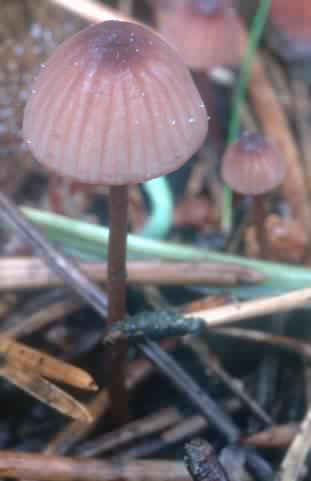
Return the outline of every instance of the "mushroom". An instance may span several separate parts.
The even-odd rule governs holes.
[[[222,152],[225,134],[223,126],[220,120],[220,112],[224,105],[228,105],[229,95],[231,99],[231,91],[227,88],[232,86],[232,76],[229,70],[221,67],[226,66],[239,67],[243,56],[243,50],[242,46],[244,35],[240,21],[232,6],[232,0],[181,0],[177,1],[169,0],[152,0],[159,30],[163,36],[178,53],[191,70],[192,76],[213,120],[209,134],[210,144],[216,152]],[[222,84],[216,88],[216,82],[212,82],[217,78],[222,80],[217,84]]]
[[[279,186],[285,178],[286,172],[286,163],[282,154],[273,142],[258,133],[244,133],[240,138],[229,146],[224,155],[221,168],[221,174],[223,179],[232,190],[240,194],[254,197],[254,221],[261,253],[262,257],[268,257],[268,251],[264,224],[266,212],[265,199],[265,195]]]
[[[70,37],[54,51],[42,69],[32,88],[32,92],[25,109],[23,127],[24,138],[33,156],[51,171],[67,178],[86,184],[109,185],[109,223],[110,227],[107,288],[108,296],[108,325],[124,319],[126,310],[126,278],[125,267],[127,223],[128,185],[146,181],[176,170],[186,162],[200,147],[206,135],[208,120],[204,105],[187,68],[173,50],[159,37],[150,30],[134,23],[118,21],[107,21],[87,28]],[[126,399],[123,383],[126,350],[121,345],[112,347],[114,363],[110,362],[110,384],[112,404],[115,409]]]
[[[271,47],[274,48],[285,61],[289,62],[301,60],[310,60],[311,56],[311,4],[309,0],[272,0],[271,5],[270,18],[271,30],[270,28],[268,39]]]
[[[232,7],[230,0],[185,0],[166,10],[158,6],[158,17],[159,29],[163,36],[176,50],[181,56],[184,61],[192,70],[203,71],[211,70],[215,67],[226,65],[239,65],[242,58],[242,36],[244,38],[240,22]],[[165,13],[161,15],[164,10]]]

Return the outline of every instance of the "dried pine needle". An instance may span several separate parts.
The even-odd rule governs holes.
[[[92,422],[92,417],[86,407],[64,391],[46,379],[45,377],[63,382],[72,386],[95,391],[97,387],[92,378],[88,373],[67,363],[58,360],[46,354],[28,347],[5,336],[0,336],[0,376],[12,383],[39,400],[63,414],[83,422]]]

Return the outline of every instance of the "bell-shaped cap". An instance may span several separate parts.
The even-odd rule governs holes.
[[[223,158],[221,172],[224,182],[235,192],[246,195],[259,195],[267,193],[280,185],[284,179],[286,174],[286,163],[282,154],[272,141],[257,133],[245,133],[235,142],[228,147]]]
[[[178,52],[185,63],[194,70],[207,70],[218,66],[227,65],[235,66],[240,64],[243,56],[244,46],[244,34],[240,22],[231,5],[231,0],[185,0],[180,2],[164,14],[158,16],[159,29],[164,37],[173,48]]]
[[[187,68],[175,52],[159,37],[150,30],[133,23],[117,21],[107,21],[87,28],[72,36],[55,50],[42,69],[32,88],[32,92],[25,109],[23,129],[24,138],[35,158],[52,171],[80,182],[111,185],[118,185],[142,182],[171,172],[182,166],[199,148],[206,137],[208,120],[205,107]]]
[[[310,0],[272,0],[270,14],[270,22],[271,26],[268,38],[270,46],[275,49],[284,60],[288,62],[307,59],[310,60],[311,56],[311,4]]]

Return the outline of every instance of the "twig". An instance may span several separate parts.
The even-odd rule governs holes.
[[[163,409],[155,413],[134,421],[116,430],[100,436],[79,446],[77,453],[82,456],[90,457],[105,453],[112,450],[123,446],[128,443],[136,441],[146,436],[149,436],[165,429],[179,422],[183,418],[177,409],[172,407],[170,408]]]
[[[74,290],[100,314],[105,317],[107,309],[107,301],[100,289],[85,277],[75,266],[48,243],[35,229],[29,225],[23,216],[9,200],[6,196],[0,193],[0,218],[17,229],[39,252],[53,270],[64,279],[70,288]],[[231,420],[203,390],[178,365],[175,361],[156,344],[147,339],[142,343],[136,345],[170,380],[201,412],[205,416],[229,439],[236,440],[240,434],[238,429]],[[256,472],[258,477],[263,481],[270,480],[273,475],[272,470],[268,464],[255,453],[251,452],[248,456],[248,462]]]
[[[0,454],[0,475],[4,478],[23,478],[34,479],[42,481],[119,481],[120,479],[130,481],[163,481],[164,479],[168,481],[190,481],[183,464],[181,463],[166,461],[137,461],[125,465],[119,464],[114,464],[104,461],[84,459],[78,459],[66,457],[59,457],[41,454],[17,453],[9,451],[2,451]]]
[[[290,67],[290,83],[293,95],[293,112],[295,120],[295,125],[297,129],[303,163],[306,174],[306,179],[309,195],[311,195],[311,135],[310,112],[311,114],[310,105],[310,97],[309,88],[305,81],[300,78],[294,67]]]
[[[299,428],[296,436],[285,456],[282,462],[278,480],[282,481],[297,481],[305,473],[307,458],[311,449],[311,409],[310,406]]]
[[[256,418],[262,422],[267,426],[271,425],[273,422],[269,415],[265,412],[257,402],[249,396],[244,387],[243,382],[233,378],[221,365],[217,358],[210,350],[206,343],[205,343],[199,338],[186,337],[183,341],[187,345],[199,356],[201,362],[207,370],[216,375],[227,387],[233,394],[237,396]]]
[[[128,254],[172,260],[197,262],[208,261],[235,264],[253,269],[264,274],[270,286],[289,289],[296,289],[310,285],[311,277],[311,270],[302,267],[252,259],[240,256],[227,254],[206,249],[170,242],[157,241],[130,234],[128,234]],[[103,245],[107,245],[109,231],[105,227],[92,224],[40,210],[25,207],[21,210],[31,221],[44,229],[50,239],[60,241],[65,245],[82,249],[82,252],[91,253],[101,259],[103,255]]]
[[[0,371],[8,365],[12,365],[18,368],[19,366],[33,374],[39,373],[42,377],[46,377],[50,379],[83,389],[94,391],[99,390],[92,377],[85,371],[79,368],[69,364],[45,353],[31,348],[26,345],[15,341],[11,338],[6,336],[0,336],[0,355],[2,359],[2,363]]]
[[[270,82],[267,78],[261,61],[257,61],[254,65],[249,89],[252,103],[263,132],[281,148],[287,162],[287,175],[282,185],[282,191],[285,197],[288,202],[294,216],[301,221],[310,239],[311,236],[311,208],[308,199],[303,171],[297,146],[288,122],[280,105],[279,99],[274,91]]]
[[[273,87],[274,92],[277,92],[277,97],[279,101],[281,106],[285,112],[288,116],[292,114],[293,104],[293,97],[291,93],[290,88],[284,67],[277,63],[276,58],[270,54],[263,52],[261,60],[267,71],[267,76],[270,80]]]
[[[165,431],[157,438],[149,441],[145,441],[139,445],[136,445],[119,454],[119,453],[111,459],[113,460],[127,462],[130,460],[137,458],[141,458],[153,456],[160,451],[164,451],[183,441],[191,439],[191,437],[196,436],[200,434],[207,429],[208,425],[207,421],[201,416],[195,415],[187,418],[182,421],[176,426]]]
[[[107,311],[107,300],[100,289],[86,278],[75,265],[55,249],[35,228],[31,226],[10,200],[2,193],[0,193],[0,218],[9,225],[13,226],[23,238],[31,245],[44,260],[54,273],[62,277],[66,285],[77,292],[81,297],[93,306],[97,306],[97,310],[101,315],[105,316]]]
[[[269,429],[267,429],[241,439],[240,442],[243,444],[260,448],[288,448],[294,439],[298,432],[298,426],[297,422],[284,425],[275,425]]]
[[[242,283],[254,284],[264,281],[264,276],[256,271],[235,265],[212,263],[181,263],[142,261],[133,261],[127,263],[127,281],[130,283],[164,285],[183,285],[188,284],[233,286]],[[0,260],[0,291],[23,289],[45,288],[58,286],[63,284],[62,279],[51,272],[49,268],[38,258],[17,257]],[[86,276],[95,281],[104,283],[107,279],[107,264],[102,262],[81,262],[77,265]]]
[[[178,390],[185,393],[185,386],[187,386],[187,397],[199,408],[202,413],[208,420],[212,424],[231,442],[235,441],[240,437],[239,429],[214,401],[210,397],[209,395],[198,386],[186,372],[179,368],[177,364],[173,365],[170,359],[166,359],[167,364],[162,365],[162,370],[168,372],[170,371],[175,373],[174,380],[171,379]],[[156,347],[153,351],[149,350],[149,346],[144,346],[144,352],[148,352],[149,356],[157,356]]]
[[[270,333],[262,332],[257,330],[241,328],[231,327],[227,327],[223,328],[218,328],[215,330],[216,334],[220,334],[225,336],[234,337],[247,342],[252,342],[260,344],[265,344],[279,349],[283,349],[297,354],[304,357],[309,364],[311,361],[311,344],[302,341],[291,337],[276,335]]]
[[[103,389],[87,406],[93,417],[93,423],[87,425],[74,421],[71,422],[51,440],[45,451],[47,454],[67,454],[79,442],[89,435],[94,429],[99,420],[107,411],[109,409],[110,401],[107,390]],[[155,367],[148,361],[144,359],[135,361],[129,365],[126,377],[127,388],[130,390],[134,388],[138,384],[147,378]],[[163,347],[166,349],[170,349],[176,345],[176,343],[171,341],[170,343],[166,342]]]
[[[257,371],[257,380],[255,392],[255,396],[258,403],[266,412],[270,412],[276,396],[277,390],[277,382],[279,377],[281,365],[281,359],[278,351],[269,349],[267,350],[262,350],[262,354],[260,360],[259,367]],[[272,317],[271,322],[271,330],[274,331],[278,336],[283,334],[285,326],[285,316],[282,315]],[[250,425],[250,432],[257,432],[261,427],[257,420],[253,420]]]
[[[123,14],[119,11],[102,4],[98,1],[94,0],[75,0],[73,3],[72,0],[49,0],[50,2],[60,6],[66,9],[90,22],[94,22],[94,23],[111,20],[117,20],[130,21],[129,17]],[[133,18],[131,21],[135,21]]]
[[[73,447],[76,444],[84,438],[91,432],[93,431],[98,421],[107,411],[110,405],[110,400],[107,389],[103,389],[88,405],[88,409],[91,413],[93,417],[93,423],[87,426],[79,422],[73,421],[65,427],[65,429],[58,433],[50,442],[44,452],[50,454],[67,454]],[[127,380],[128,381],[127,388],[131,387],[131,380],[134,386],[137,380],[141,380],[146,374],[150,368],[150,363],[144,363],[144,369],[141,369],[141,361],[135,361],[130,367],[128,371]]]
[[[0,335],[6,335],[12,337],[18,337],[28,335],[37,330],[47,326],[50,323],[64,318],[64,316],[74,312],[81,308],[81,303],[68,293],[62,290],[62,292],[58,291],[48,292],[39,295],[17,311],[9,315],[1,322]]]
[[[207,323],[208,327],[214,327],[234,322],[266,315],[285,312],[304,307],[311,303],[311,288],[307,288],[285,294],[268,298],[243,302],[236,302],[226,306],[213,309],[193,312],[192,314],[187,314],[184,316],[189,317],[202,318]]]

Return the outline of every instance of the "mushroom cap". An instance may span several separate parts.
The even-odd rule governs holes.
[[[257,133],[245,133],[235,142],[228,147],[223,158],[221,170],[222,177],[231,189],[238,193],[246,195],[259,195],[264,194],[274,189],[281,184],[285,177],[286,173],[286,163],[282,154],[272,141]]]
[[[243,55],[243,48],[244,36],[240,22],[237,16],[228,2],[228,0],[188,0],[185,2],[180,2],[171,12],[159,17],[159,28],[163,36],[169,43],[179,53],[181,57],[188,66],[195,70],[204,70],[213,68],[222,65],[240,65]]]
[[[53,52],[34,83],[24,114],[23,135],[34,157],[52,171],[80,182],[111,185],[118,185],[142,182],[174,171],[182,165],[196,152],[203,142],[207,132],[208,119],[205,107],[187,68],[175,52],[158,36],[148,29],[133,23],[117,21],[107,21],[87,28],[70,37]]]
[[[271,26],[268,38],[270,46],[275,49],[284,60],[289,62],[297,60],[310,59],[311,55],[311,2],[308,0],[273,0],[271,4],[270,17],[270,22]]]

